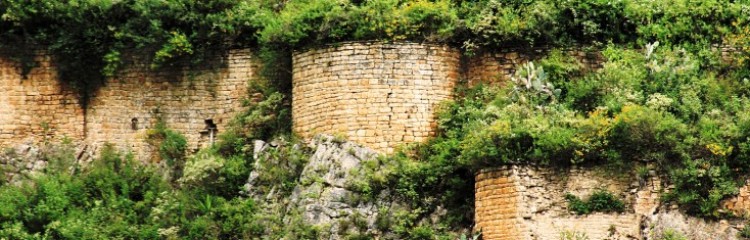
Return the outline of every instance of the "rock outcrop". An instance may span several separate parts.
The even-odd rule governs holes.
[[[405,207],[392,200],[389,193],[385,191],[374,197],[368,197],[356,189],[352,184],[357,172],[365,162],[373,160],[380,156],[378,152],[366,147],[328,135],[317,135],[306,146],[311,154],[297,179],[297,183],[288,198],[272,203],[270,209],[275,209],[283,211],[284,218],[283,222],[288,223],[292,222],[294,218],[300,218],[303,223],[315,226],[320,229],[321,239],[342,239],[346,236],[354,234],[364,234],[372,236],[381,236],[388,233],[381,232],[377,225],[378,219],[384,217],[395,209],[405,209]],[[277,148],[280,143],[267,143],[260,141],[255,142],[255,169],[250,175],[246,188],[251,197],[267,203],[272,199],[271,194],[279,193],[276,189],[261,191],[258,185],[261,173],[265,166],[260,162],[271,160],[267,155],[273,148]],[[298,145],[291,148],[303,148]]]
[[[47,168],[50,160],[71,164],[75,163],[84,164],[90,162],[93,158],[93,154],[94,150],[90,149],[88,145],[68,143],[47,143],[40,145],[31,142],[24,144],[19,144],[12,148],[7,148],[0,150],[0,172],[1,182],[18,183],[25,179],[29,179],[34,175],[43,171]]]

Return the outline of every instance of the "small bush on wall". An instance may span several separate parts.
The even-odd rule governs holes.
[[[567,193],[565,196],[566,201],[568,201],[568,209],[579,215],[588,214],[594,212],[621,212],[625,210],[625,206],[624,202],[611,193],[605,190],[596,190],[590,195],[588,199],[583,200],[573,194]]]
[[[159,157],[154,159],[156,162],[165,161],[167,167],[171,170],[172,180],[176,180],[182,176],[182,171],[185,163],[187,152],[187,140],[183,135],[173,130],[167,128],[166,123],[162,121],[159,121],[154,128],[149,130],[146,137],[148,143],[152,146],[158,149]]]

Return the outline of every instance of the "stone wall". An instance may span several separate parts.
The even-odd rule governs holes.
[[[11,148],[18,144],[36,144],[48,139],[66,136],[74,140],[80,140],[83,136],[83,110],[80,105],[76,91],[66,86],[58,80],[56,70],[48,56],[42,53],[36,56],[39,66],[35,67],[24,77],[19,63],[10,59],[7,54],[0,53],[0,149]]]
[[[133,149],[141,159],[148,159],[152,151],[146,140],[147,132],[161,119],[169,129],[176,130],[187,138],[189,151],[194,151],[210,142],[210,134],[206,129],[209,121],[216,125],[219,134],[225,130],[226,125],[237,112],[241,110],[243,99],[247,97],[248,82],[257,77],[257,63],[253,58],[249,50],[233,50],[225,57],[218,59],[224,66],[213,69],[177,69],[156,72],[148,70],[148,65],[137,64],[133,67],[122,72],[115,78],[111,79],[93,94],[86,113],[86,125],[87,141],[97,146],[108,141],[122,149]]]
[[[475,199],[475,227],[477,231],[481,231],[484,239],[513,240],[518,239],[522,239],[523,234],[526,230],[521,213],[522,198],[520,190],[520,183],[510,171],[483,171],[476,176]]]
[[[546,48],[531,48],[527,49],[507,48],[509,49],[487,50],[483,51],[474,56],[469,58],[466,68],[466,79],[469,85],[475,85],[479,83],[499,84],[503,84],[509,80],[519,66],[527,62],[540,59],[548,54],[550,49]],[[579,49],[562,50],[567,55],[572,55],[581,65],[584,71],[601,68],[604,61],[603,57],[599,51],[586,51]]]
[[[728,222],[709,222],[699,219],[685,216],[672,206],[660,206],[659,196],[663,190],[662,183],[653,171],[648,179],[637,179],[634,173],[624,173],[618,176],[612,174],[601,168],[586,168],[558,169],[523,166],[514,166],[495,169],[486,169],[477,174],[476,179],[475,208],[475,231],[481,230],[485,240],[502,239],[560,239],[564,233],[584,234],[590,239],[655,239],[667,231],[679,232],[690,239],[705,239],[708,235],[716,239],[735,239],[738,226],[732,228]],[[594,213],[586,215],[576,215],[568,209],[564,194],[569,193],[586,200],[597,189],[603,189],[612,193],[626,203],[626,210],[621,213]]]
[[[623,214],[605,214],[599,213],[580,216],[568,212],[565,194],[570,193],[585,199],[596,189],[605,189],[624,199],[628,203],[634,203],[635,194],[631,194],[631,190],[638,190],[637,185],[632,187],[627,179],[618,179],[600,174],[596,171],[575,169],[567,170],[557,170],[518,166],[506,168],[481,171],[476,178],[476,230],[481,229],[485,239],[559,239],[564,232],[575,233],[584,233],[591,239],[601,239],[610,238],[616,235],[635,237],[639,235],[639,217],[635,214],[632,206]],[[503,187],[503,191],[491,190],[499,186]],[[503,210],[495,210],[498,206],[504,206]],[[612,227],[616,230],[610,234]],[[512,201],[516,204],[507,204]]]
[[[732,198],[726,200],[722,202],[722,207],[730,211],[734,214],[738,216],[750,216],[750,179],[745,182],[745,185],[740,187],[736,196]]]
[[[85,111],[76,91],[64,85],[59,79],[52,60],[47,54],[40,54],[35,58],[39,65],[33,68],[27,76],[22,75],[19,63],[0,53],[0,149],[24,149],[38,145],[46,139],[68,137],[78,145],[85,144],[87,151],[94,152],[104,143],[111,143],[123,150],[133,150],[142,161],[150,157],[152,150],[145,140],[147,130],[153,128],[159,118],[169,127],[186,136],[191,152],[210,143],[210,134],[206,130],[208,120],[217,126],[219,134],[225,130],[227,124],[241,108],[243,100],[248,96],[248,82],[257,77],[259,64],[254,58],[250,50],[231,50],[227,55],[216,58],[216,67],[206,67],[202,69],[175,69],[160,71],[151,71],[146,64],[134,63],[93,92]]]
[[[453,90],[461,75],[460,52],[447,46],[426,44],[406,43],[354,42],[294,53],[293,58],[293,119],[294,131],[307,139],[318,133],[340,134],[354,141],[383,152],[392,152],[395,147],[405,143],[421,141],[434,134],[436,123],[434,119],[434,113],[438,104],[452,97]]]

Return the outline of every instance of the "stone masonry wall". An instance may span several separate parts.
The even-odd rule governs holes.
[[[318,133],[341,134],[354,141],[379,151],[392,152],[395,147],[405,143],[422,141],[435,133],[434,111],[439,103],[452,97],[453,90],[460,77],[460,52],[447,46],[426,44],[406,43],[355,42],[294,53],[293,58],[293,119],[294,131],[303,137],[309,138]]]
[[[499,84],[503,84],[509,80],[519,66],[529,61],[536,61],[548,55],[551,49],[546,47],[537,47],[535,48],[523,48],[489,49],[483,50],[468,59],[465,73],[465,77],[470,87],[479,83]],[[580,46],[567,49],[562,49],[563,54],[570,56],[576,59],[584,71],[592,71],[602,68],[606,60],[600,50],[595,49],[591,50],[586,50]],[[736,47],[726,46],[716,46],[713,48],[719,52],[721,60],[727,64],[735,64],[739,54],[742,54],[742,50]]]
[[[657,239],[668,231],[678,232],[689,239],[736,239],[737,231],[742,225],[731,227],[729,222],[713,222],[686,216],[678,211],[676,206],[662,206],[659,197],[664,188],[653,170],[647,179],[639,179],[633,174],[612,175],[602,168],[578,167],[570,169],[557,169],[526,166],[511,166],[501,168],[481,170],[476,176],[475,203],[475,232],[481,229],[485,240],[506,239],[561,239],[563,233],[585,234],[588,239]],[[622,213],[594,213],[586,215],[576,215],[567,209],[566,192],[584,199],[588,198],[597,189],[603,189],[612,193],[626,203],[626,210]]]
[[[46,138],[52,138],[66,136],[74,140],[80,140],[83,136],[83,112],[76,91],[64,85],[58,80],[56,70],[49,57],[44,54],[37,55],[36,59],[40,65],[34,68],[26,76],[22,76],[20,64],[12,60],[4,54],[0,53],[0,149],[11,148],[19,144],[36,144],[42,142]]]
[[[523,233],[526,231],[521,214],[522,197],[519,190],[521,188],[520,183],[510,171],[483,171],[476,176],[475,214],[476,230],[481,231],[484,239],[511,240],[522,239]]]
[[[466,70],[466,77],[469,85],[475,85],[479,83],[499,84],[503,84],[509,80],[519,66],[529,61],[537,60],[547,55],[550,49],[542,48],[520,49],[510,48],[492,51],[488,50],[479,53],[475,56],[469,58]],[[589,52],[578,49],[562,50],[567,55],[572,55],[581,65],[584,71],[601,68],[604,61],[604,59],[600,52],[596,51]]]
[[[167,127],[183,134],[188,139],[188,151],[194,151],[210,142],[206,121],[211,120],[221,133],[234,115],[241,109],[243,99],[247,97],[248,82],[257,77],[257,64],[249,50],[233,50],[226,57],[218,60],[225,61],[226,66],[215,69],[200,69],[161,71],[157,72],[149,71],[146,66],[137,65],[120,73],[118,77],[111,79],[94,94],[87,110],[86,123],[87,140],[92,144],[98,146],[106,142],[112,143],[122,149],[133,149],[140,159],[148,159],[153,152],[146,139],[148,129],[152,129],[160,118],[166,123]]]
[[[640,220],[631,207],[626,214],[604,214],[598,213],[580,216],[569,213],[567,209],[567,202],[564,197],[567,192],[585,199],[596,189],[605,189],[624,199],[627,203],[634,203],[635,195],[631,193],[631,188],[637,190],[637,186],[631,186],[627,180],[615,179],[610,176],[599,175],[596,171],[575,169],[558,171],[550,169],[514,166],[505,168],[481,171],[476,178],[476,231],[481,228],[485,239],[560,239],[562,232],[577,233],[584,233],[591,239],[605,239],[617,236],[630,237],[639,237]],[[511,196],[516,204],[507,204],[505,199]],[[491,190],[498,186],[498,180],[504,191]],[[493,211],[498,206],[506,206],[502,211]],[[615,232],[611,231],[613,225]]]

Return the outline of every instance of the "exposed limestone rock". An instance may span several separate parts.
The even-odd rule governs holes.
[[[352,171],[360,167],[362,162],[377,157],[378,153],[368,148],[349,142],[342,142],[330,136],[320,135],[309,144],[315,151],[300,176],[300,183],[295,189],[290,197],[292,205],[300,210],[303,221],[316,225],[330,225],[328,231],[330,239],[340,239],[340,233],[345,233],[349,231],[357,231],[373,233],[376,228],[375,224],[380,208],[390,208],[392,203],[381,200],[389,198],[382,196],[373,201],[362,201],[360,194],[351,190],[349,183],[353,177]],[[364,222],[367,229],[353,229],[357,227],[351,225],[352,229],[342,229],[341,221],[357,221]]]
[[[274,205],[284,204],[284,223],[291,223],[294,214],[298,213],[304,223],[319,227],[323,239],[343,239],[346,235],[356,233],[364,233],[378,236],[384,234],[377,228],[376,223],[380,214],[389,212],[394,209],[405,209],[402,205],[392,202],[388,192],[383,192],[372,199],[367,198],[352,188],[351,183],[355,176],[354,172],[361,167],[363,162],[377,158],[380,154],[371,149],[327,135],[319,135],[309,142],[308,146],[312,153],[308,161],[305,165],[298,179],[298,183],[288,198],[275,203]],[[254,145],[256,158],[255,169],[250,175],[246,188],[247,193],[253,197],[262,201],[269,201],[276,190],[272,190],[265,194],[260,192],[257,187],[259,176],[263,170],[263,164],[259,164],[270,149],[276,147],[271,144],[260,141],[256,141]]]
[[[688,216],[676,210],[667,210],[665,212],[647,216],[645,223],[646,227],[644,230],[644,239],[661,239],[668,232],[678,233],[689,239],[702,240],[702,239],[725,240],[742,239],[738,237],[738,230],[731,226],[728,221],[707,221],[703,219]]]
[[[16,182],[22,179],[30,177],[32,173],[43,170],[46,166],[47,162],[41,159],[39,147],[29,144],[17,145],[15,148],[9,148],[4,150],[4,152],[0,153],[0,166],[4,175],[4,180],[8,182]]]
[[[80,164],[84,164],[90,162],[93,156],[92,152],[87,145],[59,144],[50,144],[38,145],[30,142],[25,144],[19,144],[12,148],[8,148],[0,150],[0,173],[3,181],[14,183],[18,183],[22,180],[27,179],[47,168],[48,164],[47,158],[52,158],[69,157],[71,161],[74,161]]]
[[[734,214],[738,216],[750,216],[750,179],[745,181],[745,185],[740,187],[736,196],[732,198],[724,200],[721,204],[726,209]]]

